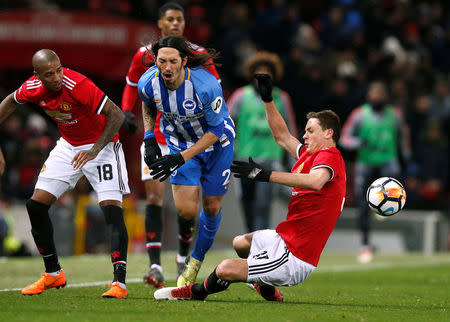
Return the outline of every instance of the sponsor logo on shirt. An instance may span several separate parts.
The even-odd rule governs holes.
[[[72,114],[70,113],[64,113],[57,110],[45,110],[45,111],[49,116],[53,118],[57,121],[63,121],[68,120],[72,118]]]
[[[179,115],[178,113],[162,112],[161,112],[163,116],[166,120],[178,120],[179,122],[183,122],[194,121],[204,116],[204,114],[203,112],[190,115]]]

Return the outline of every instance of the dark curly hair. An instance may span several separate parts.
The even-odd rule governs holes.
[[[283,65],[278,55],[270,52],[264,51],[260,51],[255,54],[245,61],[244,66],[244,75],[248,80],[252,80],[255,72],[258,67],[263,66],[267,66],[271,71],[272,76],[276,82],[280,81],[283,76]]]

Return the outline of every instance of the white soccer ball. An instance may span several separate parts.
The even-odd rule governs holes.
[[[394,178],[388,177],[383,177],[374,181],[369,187],[366,194],[366,199],[371,210],[375,213],[382,216],[391,216],[397,213],[404,207],[406,200],[406,193],[402,184]]]

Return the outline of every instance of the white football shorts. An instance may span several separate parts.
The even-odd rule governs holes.
[[[106,200],[115,200],[122,201],[122,195],[130,193],[128,178],[124,155],[121,143],[117,142],[110,142],[101,150],[95,159],[89,161],[80,169],[74,170],[71,161],[78,152],[84,150],[89,150],[94,144],[88,144],[80,146],[73,146],[64,139],[60,137],[55,147],[50,153],[41,170],[35,188],[47,191],[58,198],[67,190],[74,188],[80,178],[85,175],[92,186],[97,195],[99,202]]]
[[[149,169],[144,159],[145,150],[145,146],[143,142],[140,149],[141,155],[141,179],[142,181],[151,180],[153,179],[153,177],[150,173]],[[159,148],[160,146],[162,156],[169,154],[169,149],[167,145],[158,143]]]
[[[250,253],[247,259],[248,267],[248,273],[247,282],[258,284],[267,284],[275,286],[291,286],[296,285],[304,281],[314,271],[316,267],[295,257],[288,249],[284,241],[276,231],[267,229],[254,232],[251,246]]]

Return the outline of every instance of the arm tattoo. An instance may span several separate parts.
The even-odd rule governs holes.
[[[143,120],[144,126],[144,131],[153,130],[155,125],[156,120],[157,110],[155,106],[149,106],[144,103],[142,103]]]
[[[106,103],[101,112],[103,114],[107,116],[107,121],[104,130],[102,134],[95,143],[92,149],[97,153],[103,149],[114,137],[121,127],[125,117],[123,113],[119,107],[115,105],[112,101],[108,99]]]

